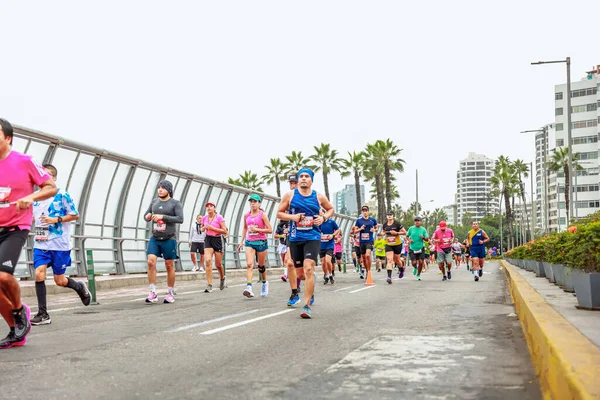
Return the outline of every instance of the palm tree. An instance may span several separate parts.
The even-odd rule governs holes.
[[[513,165],[512,164],[508,157],[500,156],[497,161],[493,172],[494,174],[490,180],[493,190],[498,190],[504,199],[506,214],[508,235],[509,239],[508,248],[512,248],[512,225],[513,219],[512,210],[510,202],[511,197],[514,192],[515,177]]]
[[[379,150],[384,169],[384,184],[386,205],[389,210],[392,206],[393,197],[391,189],[392,187],[391,183],[393,176],[393,172],[404,172],[404,167],[405,161],[399,157],[402,150],[398,148],[394,142],[389,139],[385,141],[379,140],[375,143]]]
[[[432,213],[432,217],[431,215],[432,220],[436,222],[436,224],[440,222],[441,221],[446,221],[448,217],[447,213],[442,209],[440,208],[436,208]]]
[[[566,218],[567,224],[569,223],[569,210],[570,198],[569,196],[571,184],[570,173],[568,163],[568,148],[564,147],[560,147],[553,150],[552,156],[548,164],[548,170],[554,172],[558,172],[562,170],[565,180],[564,190]],[[572,156],[572,164],[576,171],[584,169],[577,162],[580,153],[574,153]]]
[[[313,169],[316,168],[312,164],[310,159],[303,156],[301,151],[292,151],[292,154],[286,157],[287,162],[285,164],[287,167],[285,173],[287,175],[297,174],[300,169],[305,167]]]
[[[287,165],[281,162],[280,158],[270,158],[270,164],[265,166],[268,172],[260,178],[266,183],[271,184],[275,181],[277,196],[281,197],[280,185],[281,183],[281,177],[284,176],[284,173],[287,167]]]
[[[316,163],[315,171],[322,171],[324,188],[326,197],[329,199],[328,175],[333,171],[339,172],[342,168],[342,159],[339,158],[337,150],[332,150],[330,144],[321,143],[321,146],[314,146],[315,154],[311,155],[310,159]]]
[[[391,195],[393,200],[398,199],[400,196],[398,189],[396,185],[392,183],[391,188]],[[375,198],[377,194],[376,187],[376,185],[372,185],[371,188],[370,192],[371,198]],[[393,205],[392,203],[392,207],[386,207],[386,213],[387,211],[388,210],[393,210]],[[387,190],[387,185],[384,184],[384,190]],[[392,176],[393,180],[395,180],[396,179]]]
[[[422,213],[423,224],[426,230],[429,232],[429,229],[430,223],[432,219],[432,215],[431,211],[427,210]]]
[[[259,178],[257,174],[251,171],[247,170],[243,172],[245,173],[239,175],[239,178],[235,179],[231,178],[228,179],[228,183],[234,185],[249,189],[249,190],[257,192],[263,192],[261,185],[263,184],[263,180]]]
[[[353,152],[352,153],[348,152],[348,158],[342,161],[341,176],[343,178],[353,175],[356,194],[357,210],[361,210],[361,202],[360,179],[364,165],[365,153],[360,151],[359,153]]]
[[[376,144],[367,144],[365,161],[364,162],[364,176],[367,181],[372,181],[376,187],[377,213],[377,220],[382,222],[385,212],[384,184],[383,186],[384,178],[384,167],[381,147]]]

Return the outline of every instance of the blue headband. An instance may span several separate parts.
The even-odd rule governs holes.
[[[297,176],[299,180],[301,174],[303,173],[307,173],[311,178],[311,180],[314,180],[314,172],[310,169],[305,167],[305,168],[300,169]]]

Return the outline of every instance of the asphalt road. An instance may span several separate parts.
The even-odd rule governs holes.
[[[247,299],[242,296],[243,282],[230,282],[227,290],[204,294],[197,281],[179,286],[175,304],[144,304],[146,288],[126,288],[98,294],[101,305],[82,307],[75,294],[49,297],[52,324],[33,328],[26,346],[0,351],[0,399],[59,399],[121,399],[150,398],[171,399],[226,398],[263,399],[267,398],[306,399],[537,399],[541,397],[525,341],[507,291],[503,273],[496,262],[486,265],[484,277],[477,284],[463,267],[454,273],[451,281],[442,282],[436,271],[425,272],[420,283],[411,275],[388,286],[383,272],[375,275],[375,287],[365,287],[355,273],[339,274],[335,285],[324,285],[319,278],[312,320],[301,320],[300,307],[288,308],[289,286],[281,281],[272,281],[268,298]],[[33,305],[36,300],[24,299]]]

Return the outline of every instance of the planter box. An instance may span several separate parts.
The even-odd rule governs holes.
[[[525,269],[528,271],[534,271],[534,264],[537,264],[537,262],[533,260],[524,260],[525,265]]]
[[[548,279],[550,283],[554,283],[556,282],[552,267],[551,263],[543,262],[540,264],[542,264],[546,278]]]
[[[572,278],[578,303],[576,307],[580,309],[595,310],[600,311],[600,273],[588,273],[578,270],[572,270]]]
[[[542,263],[537,261],[532,261],[533,265],[533,269],[536,275],[536,277],[546,277],[546,276]]]
[[[564,284],[562,287],[564,291],[572,293],[576,290],[574,290],[573,281],[573,275],[572,271],[574,271],[569,267],[565,266],[564,269]]]
[[[555,280],[555,283],[560,286],[564,286],[565,274],[564,269],[564,265],[560,264],[551,264],[552,269]]]

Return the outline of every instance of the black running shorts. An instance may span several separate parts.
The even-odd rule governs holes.
[[[28,230],[21,230],[17,227],[8,227],[6,228],[0,228],[0,271],[13,275],[17,265],[22,249],[26,242],[29,232]]]
[[[371,250],[372,251],[374,247],[374,243],[372,242],[361,242],[360,245],[360,254],[365,255],[367,250]]]
[[[208,236],[208,234],[205,238],[204,248],[207,249],[211,249],[215,252],[223,253],[223,241],[221,236]]]
[[[204,243],[196,242],[192,242],[192,244],[190,250],[191,253],[199,253],[203,255],[204,253]]]
[[[396,255],[401,255],[402,253],[402,245],[388,246],[387,244],[385,247],[386,254],[388,252],[393,252],[395,256]]]
[[[290,242],[290,247],[289,245],[292,260],[294,261],[294,266],[297,268],[302,268],[304,265],[304,260],[307,259],[313,260],[316,264],[320,251],[320,240],[311,240],[313,241]]]

